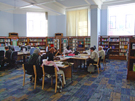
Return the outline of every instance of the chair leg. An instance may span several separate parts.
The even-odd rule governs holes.
[[[53,76],[51,79],[51,87],[53,84]]]
[[[99,66],[97,64],[98,73],[99,75]]]
[[[42,91],[44,88],[44,75],[42,78]]]
[[[56,77],[55,88],[55,94],[57,91],[57,75]]]
[[[34,86],[34,90],[36,87],[36,81],[37,83],[36,79],[37,81],[37,76],[35,74],[35,79]]]
[[[24,72],[23,83],[23,87],[25,84],[25,74]]]
[[[64,78],[62,74],[61,74],[63,79],[62,82],[62,87],[64,87]]]

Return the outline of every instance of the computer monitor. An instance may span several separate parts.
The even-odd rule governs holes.
[[[14,51],[14,46],[10,45],[11,46],[8,46],[10,50]]]
[[[21,46],[21,51],[23,51],[24,47],[27,52],[27,46]]]
[[[29,44],[27,47],[27,51],[28,51],[32,48],[31,47]]]

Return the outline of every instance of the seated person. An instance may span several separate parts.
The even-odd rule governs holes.
[[[50,53],[54,55],[54,48],[52,47],[50,48],[49,49],[49,50],[46,54],[46,55],[48,58]]]
[[[104,51],[102,46],[99,46],[98,50],[100,50],[98,52],[100,58],[101,56],[101,60],[102,62],[105,56],[105,51]]]
[[[4,63],[7,62],[9,63],[11,59],[10,60],[11,56],[12,50],[8,49],[10,48],[6,46],[5,49],[6,50],[4,59],[2,63],[2,66],[4,66]]]
[[[54,56],[60,55],[59,50],[58,52],[57,48],[54,48]]]
[[[90,49],[90,53],[91,51],[90,57],[87,62],[87,65],[88,67],[91,62],[93,65],[93,63],[97,63],[98,59],[98,55],[97,52],[96,52],[94,47],[91,47]]]
[[[42,68],[40,67],[42,63],[40,50],[38,49],[39,48],[35,49],[33,53],[30,57],[28,61],[28,64],[36,65],[37,75],[37,81],[39,81],[39,80],[42,76]],[[33,76],[34,78],[34,75]],[[30,77],[30,79],[31,79],[31,78]]]
[[[55,66],[53,67],[57,68],[57,74],[62,74],[63,76],[63,78],[64,82],[63,80],[64,84],[66,84],[65,77],[65,75],[63,71],[61,70],[59,70],[59,69],[54,61],[53,56],[54,55],[50,53],[48,56],[48,60],[43,62],[42,66],[43,65]]]
[[[30,49],[30,55],[32,55],[35,49],[36,50],[38,48],[34,47]]]
[[[72,49],[71,51],[69,46],[67,46],[63,53],[64,54],[74,53],[72,51]]]
[[[75,49],[74,48],[74,53],[73,54],[77,55],[81,53],[79,52]]]

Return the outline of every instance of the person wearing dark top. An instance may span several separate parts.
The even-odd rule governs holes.
[[[5,62],[10,63],[11,59],[10,59],[12,51],[12,50],[9,49],[9,47],[5,47],[5,51],[6,50],[4,59],[2,63],[2,65],[3,67]]]
[[[37,77],[37,81],[39,81],[39,80],[42,76],[43,75],[42,72],[42,68],[40,67],[42,63],[41,54],[39,49],[35,49],[37,50],[34,50],[33,54],[31,55],[28,61],[28,64],[36,65]],[[30,81],[32,78],[33,77],[30,77]],[[33,76],[34,78],[34,75]]]
[[[59,50],[58,52],[57,48],[54,48],[54,56],[60,55]]]

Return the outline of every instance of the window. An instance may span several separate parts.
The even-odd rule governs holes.
[[[84,10],[69,11],[67,13],[67,36],[87,36],[88,34],[88,10],[86,9],[82,9]]]
[[[48,21],[47,21],[45,13],[39,13],[31,12],[27,12],[27,37],[46,37],[48,32]]]
[[[135,14],[134,10],[135,8],[135,4],[124,4],[126,5],[111,6],[110,6],[108,10],[109,10],[109,16],[108,31],[108,35],[110,36],[115,35],[116,37],[116,35],[120,36],[124,35],[124,36],[126,35],[131,36],[129,35],[134,35],[135,33],[134,34],[135,30],[135,22],[134,24],[135,20]]]

